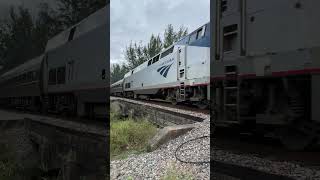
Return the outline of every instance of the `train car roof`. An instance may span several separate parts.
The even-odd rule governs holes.
[[[74,30],[74,34],[72,40],[74,40],[90,31],[91,31],[98,27],[102,25],[107,24],[108,20],[107,16],[109,8],[108,9],[109,4],[108,3],[105,7],[97,11],[81,21],[79,23],[72,26],[66,30],[63,31],[49,40],[48,40],[46,48],[46,52],[56,49],[56,48],[65,44],[69,42],[69,37],[72,31]]]
[[[8,71],[0,76],[0,79],[4,79],[7,78],[20,74],[24,73],[25,71],[39,65],[40,66],[42,60],[44,55],[40,55],[40,56],[34,58],[14,68]]]

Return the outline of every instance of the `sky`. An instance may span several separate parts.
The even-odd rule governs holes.
[[[172,24],[176,30],[182,25],[188,28],[189,33],[201,26],[210,21],[210,0],[133,0],[111,0],[110,7],[110,42],[110,64],[125,62],[124,57],[124,49],[132,42],[142,42],[142,44],[146,44],[149,40],[152,34],[159,34],[162,36],[167,25]]]

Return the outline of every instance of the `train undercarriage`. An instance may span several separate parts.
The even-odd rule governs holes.
[[[214,81],[212,84],[213,89],[212,94],[214,99],[212,109],[214,117],[213,119],[217,126],[236,126],[256,134],[263,135],[276,135],[288,149],[295,150],[301,150],[316,141],[318,136],[316,131],[320,132],[319,126],[316,122],[312,121],[311,114],[311,88],[311,79],[312,75],[296,75],[297,76],[259,78],[251,79],[243,79],[228,77],[224,80],[218,81]]]
[[[106,103],[90,102],[91,101],[85,102],[79,102],[78,98],[75,94],[71,93],[62,93],[60,94],[50,94],[46,96],[41,96],[43,97],[38,96],[18,97],[4,98],[0,100],[0,105],[3,107],[13,108],[25,111],[40,113],[47,114],[56,114],[60,115],[64,117],[85,117],[91,119],[105,119],[107,114],[106,109]],[[78,108],[82,108],[81,114],[79,114]]]
[[[201,109],[205,109],[209,108],[210,103],[208,99],[208,94],[209,90],[207,85],[203,85],[205,86],[183,86],[172,88],[166,88],[160,89],[154,94],[149,94],[130,91],[126,91],[123,96],[127,98],[143,99],[147,100],[152,99],[161,99],[171,103],[175,105],[178,103],[186,103],[194,105]],[[120,96],[123,94],[119,94]]]

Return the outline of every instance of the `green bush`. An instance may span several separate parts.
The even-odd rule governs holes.
[[[130,119],[121,119],[120,121],[116,115],[112,114],[111,116],[110,135],[110,152],[112,159],[120,155],[125,155],[131,152],[142,152],[146,150],[148,141],[150,139],[156,134],[157,128],[152,124],[146,120],[141,120],[137,121]]]

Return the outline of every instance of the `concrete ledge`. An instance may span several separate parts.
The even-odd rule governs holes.
[[[195,127],[195,124],[184,124],[186,125],[181,125],[169,126],[162,129],[156,134],[154,138],[149,141],[148,148],[149,151],[153,151],[157,149],[157,148],[171,140],[176,138],[186,133]]]

